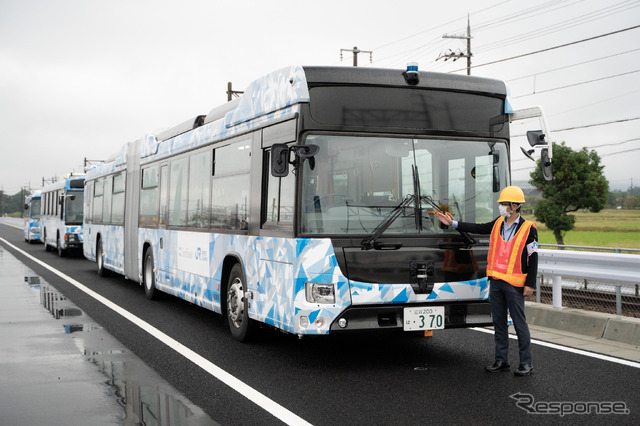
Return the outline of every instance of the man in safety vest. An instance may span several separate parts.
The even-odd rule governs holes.
[[[537,229],[533,222],[524,220],[519,213],[521,206],[525,201],[523,191],[518,186],[508,186],[502,190],[498,201],[500,216],[491,222],[479,224],[456,221],[450,216],[441,212],[437,212],[438,219],[444,224],[465,232],[480,234],[490,234],[490,242],[486,273],[490,280],[490,300],[495,336],[495,363],[484,368],[489,372],[511,371],[508,361],[508,349],[509,341],[508,332],[507,309],[511,316],[518,337],[520,365],[514,374],[520,376],[532,375],[533,369],[531,358],[531,342],[529,329],[526,320],[524,306],[524,297],[533,294],[535,289],[538,264],[537,241]]]

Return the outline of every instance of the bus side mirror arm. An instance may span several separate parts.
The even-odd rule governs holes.
[[[546,121],[544,113],[541,107],[538,106],[514,111],[508,115],[511,122],[519,120],[532,119],[538,118],[542,130],[527,131],[526,135],[528,142],[532,149],[526,150],[521,147],[523,154],[531,160],[536,161],[532,155],[536,149],[540,149],[541,160],[540,165],[543,176],[545,180],[552,180],[552,144],[549,130]]]

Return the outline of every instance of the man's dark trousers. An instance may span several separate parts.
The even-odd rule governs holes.
[[[508,362],[508,354],[509,340],[507,320],[507,308],[509,312],[518,337],[520,364],[531,364],[531,347],[530,334],[525,315],[524,306],[524,297],[521,291],[512,285],[502,280],[498,280],[492,278],[490,282],[490,302],[495,335],[495,359]]]

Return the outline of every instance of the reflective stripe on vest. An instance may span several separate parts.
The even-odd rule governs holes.
[[[521,258],[531,226],[536,226],[532,221],[524,221],[517,233],[510,241],[506,241],[502,238],[500,229],[505,218],[500,217],[495,223],[490,236],[490,245],[487,263],[487,276],[503,280],[517,287],[523,287],[526,280],[527,274],[522,272]]]

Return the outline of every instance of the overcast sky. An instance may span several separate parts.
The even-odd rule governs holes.
[[[554,141],[564,141],[576,151],[583,146],[597,150],[602,159],[612,190],[640,186],[640,27],[640,21],[640,1],[562,0],[455,0],[451,1],[327,0],[322,1],[130,0],[0,0],[0,188],[10,195],[27,186],[39,188],[43,179],[82,171],[84,159],[99,160],[119,151],[123,144],[156,129],[173,126],[225,102],[227,82],[232,82],[234,90],[243,90],[254,78],[291,64],[352,66],[352,53],[344,52],[340,61],[340,49],[372,50],[372,64],[368,53],[359,53],[359,66],[404,68],[408,61],[418,61],[422,70],[465,73],[466,61],[436,60],[442,52],[466,50],[465,41],[442,38],[443,34],[464,35],[469,14],[471,26],[472,74],[506,80],[515,107],[543,106]],[[514,180],[526,180],[534,165],[519,152],[526,143],[522,137],[514,139],[512,166]],[[526,128],[514,125],[513,135],[523,134]]]

